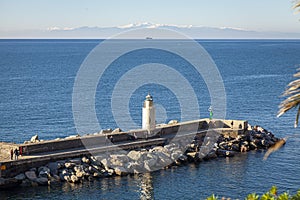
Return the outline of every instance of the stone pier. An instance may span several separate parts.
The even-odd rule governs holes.
[[[150,134],[147,130],[132,130],[125,132],[101,131],[98,133],[90,135],[69,137],[64,139],[44,141],[38,141],[33,143],[21,144],[16,144],[0,143],[1,147],[0,156],[0,177],[8,178],[12,177],[33,167],[38,167],[50,162],[65,159],[88,156],[94,153],[98,154],[116,151],[120,149],[128,150],[144,148],[151,146],[163,145],[167,144],[175,138],[178,139],[191,137],[191,141],[197,134],[205,136],[208,131],[213,131],[220,135],[229,136],[233,138],[238,136],[240,134],[244,134],[248,127],[247,121],[237,120],[221,120],[199,119],[199,120],[177,123],[158,125],[155,130],[152,130]],[[23,156],[19,156],[19,160],[10,160],[10,149],[18,148]]]

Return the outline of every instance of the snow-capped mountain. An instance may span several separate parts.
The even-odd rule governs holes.
[[[108,38],[123,32],[124,31],[128,31],[136,29],[153,29],[166,29],[173,30],[179,33],[186,35],[191,38],[198,39],[276,39],[274,38],[283,39],[300,38],[300,33],[291,33],[269,32],[262,32],[247,30],[237,27],[210,27],[187,25],[162,24],[158,24],[146,22],[141,23],[135,23],[124,25],[112,27],[90,27],[86,26],[80,27],[50,27],[45,30],[34,30],[18,32],[0,32],[0,38],[25,38],[30,36],[32,38],[99,38],[103,39]],[[150,34],[149,37],[153,37]]]

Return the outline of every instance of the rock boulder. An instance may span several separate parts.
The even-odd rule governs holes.
[[[19,180],[22,181],[26,179],[26,177],[24,173],[20,173],[22,174],[19,174],[13,178],[17,179],[15,180]]]
[[[29,180],[33,181],[37,179],[36,173],[33,171],[27,171],[26,170],[25,175]]]
[[[38,183],[38,185],[40,185],[44,186],[48,185],[48,178],[42,177],[40,177],[38,178],[34,181]]]
[[[52,175],[57,175],[58,174],[59,164],[56,162],[50,162],[48,165],[48,167],[50,170],[51,175],[54,176]]]
[[[134,161],[138,161],[141,157],[142,156],[141,152],[133,150],[131,151],[127,154],[128,157]]]

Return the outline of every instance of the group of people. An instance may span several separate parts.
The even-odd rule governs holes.
[[[15,150],[11,149],[10,156],[11,154],[11,159],[12,161],[14,157],[16,161],[17,160],[18,160],[19,153],[20,154],[18,149],[16,148]]]

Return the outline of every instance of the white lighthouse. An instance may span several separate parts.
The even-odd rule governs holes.
[[[153,103],[153,99],[151,95],[149,94],[148,94],[145,99],[142,111],[142,128],[148,130],[149,133],[151,129],[152,130],[155,129],[156,124],[155,123],[155,108]]]

